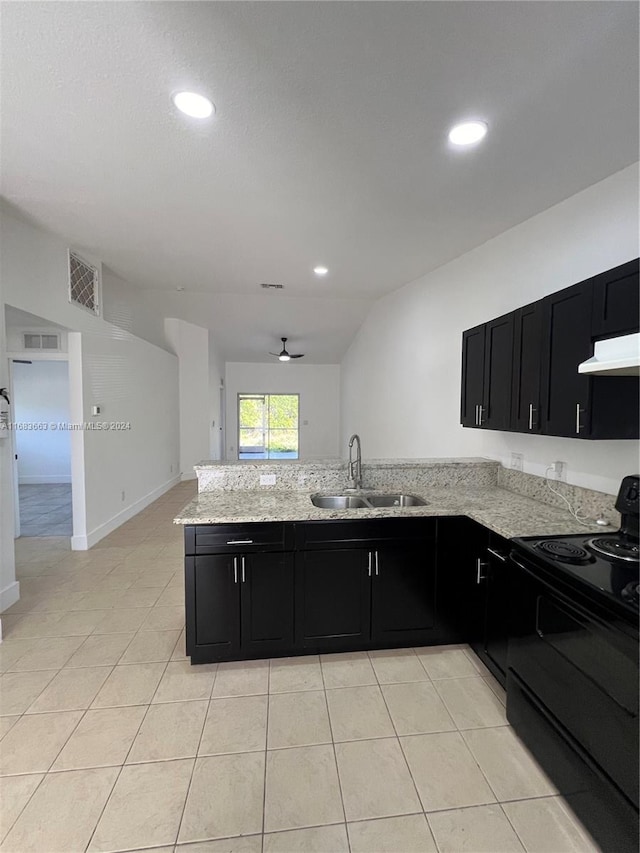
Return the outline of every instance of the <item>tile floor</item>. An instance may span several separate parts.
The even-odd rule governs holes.
[[[72,536],[72,497],[71,484],[25,484],[19,486],[19,498],[21,537],[29,537],[42,536],[47,537]]]
[[[502,690],[466,647],[427,648],[191,667],[184,655],[181,529],[170,524],[173,514],[192,496],[193,484],[181,484],[88,552],[69,552],[67,539],[49,538],[17,540],[17,556],[23,598],[2,617],[5,640],[0,647],[0,851],[56,853],[145,850],[156,853],[296,853],[306,851],[366,853],[521,851],[532,853],[585,853],[596,849],[505,721]]]

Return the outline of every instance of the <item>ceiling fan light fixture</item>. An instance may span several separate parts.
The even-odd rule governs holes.
[[[290,361],[290,357],[291,358],[289,354],[285,352],[283,352],[278,356],[279,360],[279,361],[284,362]]]
[[[322,277],[328,274],[328,270],[329,271],[327,267],[323,265],[318,265],[313,268],[313,271],[317,276]]]

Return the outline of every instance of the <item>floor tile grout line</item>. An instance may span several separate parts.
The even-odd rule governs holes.
[[[520,835],[514,823],[510,819],[508,814],[503,807],[502,803],[499,802],[498,805],[502,814],[505,818],[508,824],[512,829],[517,838],[521,845],[525,853],[529,853],[528,849],[523,839]]]
[[[151,702],[166,670],[166,666],[147,705],[146,710],[142,717],[122,763],[119,768],[108,796],[105,801],[104,805],[96,822],[85,849],[85,853],[89,848],[92,842],[100,822],[112,797],[113,793],[126,765],[126,761],[131,751],[148,713],[151,706]],[[113,706],[116,707],[125,707],[123,706]],[[96,710],[104,710],[102,709],[93,709]]]
[[[328,721],[335,767],[344,821],[345,832],[347,840],[347,850],[351,853],[351,842],[349,834],[346,813],[346,808],[339,766],[335,739],[328,700],[324,671],[321,655],[318,655],[318,660],[323,688],[324,698]]]
[[[200,757],[199,754],[203,736],[207,721],[211,702],[210,696],[207,702],[207,707],[203,719],[200,733],[193,760],[193,764],[179,820],[177,826],[175,839],[173,843],[174,847],[177,846],[184,819],[186,808],[194,778],[197,765]],[[213,684],[217,675],[217,669],[216,667],[210,693],[213,689]]]

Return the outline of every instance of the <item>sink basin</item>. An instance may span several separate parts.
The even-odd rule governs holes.
[[[370,505],[362,498],[349,495],[318,495],[316,494],[311,496],[311,500],[315,507],[330,509],[342,509],[365,508],[370,508]]]
[[[399,493],[395,494],[371,494],[366,496],[366,500],[373,508],[384,507],[399,507],[422,506],[427,505],[426,501],[419,497],[406,494]]]
[[[311,495],[311,501],[315,507],[328,509],[370,509],[374,508],[422,506],[427,505],[426,501],[419,497],[400,493],[386,494],[336,495],[329,495],[315,494]]]

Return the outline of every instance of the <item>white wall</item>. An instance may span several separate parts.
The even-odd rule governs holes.
[[[83,430],[87,537],[90,545],[162,494],[176,480],[178,473],[178,426],[176,417],[178,366],[174,356],[138,338],[115,340],[108,336],[83,334],[81,338],[82,372],[82,417],[73,418],[85,422],[129,425],[125,429]],[[91,412],[94,405],[100,405],[101,415],[93,417]]]
[[[226,439],[228,460],[237,458],[237,393],[298,393],[300,397],[300,459],[339,457],[340,379],[340,367],[336,365],[304,365],[290,362],[273,364],[228,362],[226,366],[225,384],[226,388]]]
[[[551,461],[566,460],[568,482],[615,494],[622,476],[638,471],[638,443],[627,441],[591,441],[463,429],[459,423],[462,331],[638,256],[638,170],[637,163],[551,208],[376,303],[342,363],[342,442],[353,430],[361,433],[364,457],[488,456],[509,464],[511,452],[524,453],[524,471],[540,475]]]
[[[0,613],[19,599],[19,584],[15,578],[14,521],[14,496],[12,446],[11,436],[6,433],[0,435]],[[0,274],[0,388],[9,388],[9,365],[6,353],[6,341],[4,311],[3,286],[2,276]],[[4,399],[0,398],[0,411],[7,410]],[[2,628],[0,619],[0,640],[2,636]]]
[[[71,436],[72,470],[74,493],[74,548],[84,548],[93,544],[176,482],[179,462],[178,420],[178,368],[176,356],[136,336],[128,331],[69,303],[67,296],[67,246],[62,240],[24,221],[4,203],[0,208],[0,278],[3,287],[2,302],[69,329],[69,366],[71,390],[71,419],[80,422],[91,420],[91,404],[104,406],[100,421],[129,421],[132,429],[126,432],[73,432]]]
[[[69,379],[68,363],[64,361],[42,361],[36,360],[31,363],[13,363],[14,420],[25,425],[70,423]],[[18,476],[20,484],[71,483],[70,431],[49,428],[45,430],[33,429],[18,429],[15,435],[18,458]]]
[[[210,455],[210,418],[209,331],[206,329],[178,319],[170,318],[165,320],[165,332],[179,361],[179,395],[176,403],[179,407],[180,439],[180,468],[182,479],[191,479],[195,477],[193,466]]]
[[[224,457],[224,432],[222,420],[224,416],[221,404],[221,392],[225,393],[223,387],[225,371],[225,366],[216,345],[214,333],[209,331],[209,401],[210,405],[209,416],[209,459],[220,459]]]

